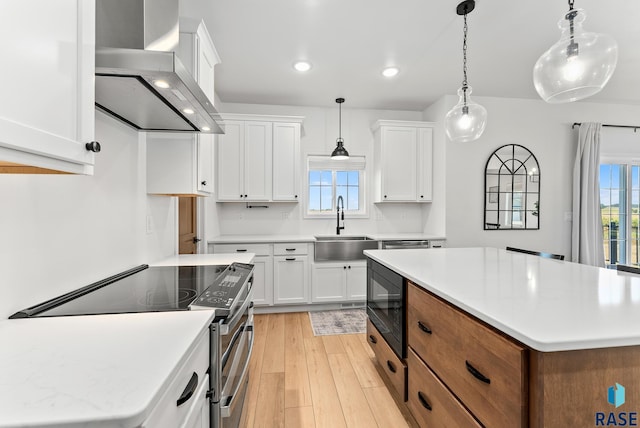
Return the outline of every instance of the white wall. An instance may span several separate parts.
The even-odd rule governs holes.
[[[335,234],[336,221],[333,217],[328,219],[304,219],[304,197],[300,203],[271,203],[268,209],[246,209],[244,203],[214,203],[211,198],[207,202],[210,208],[207,215],[207,240],[221,234]],[[334,108],[223,103],[217,109],[223,113],[235,113],[304,116],[304,134],[301,140],[301,164],[306,165],[306,155],[329,154],[334,148],[339,129],[337,104]],[[426,222],[432,228],[428,215],[423,215],[424,207],[420,204],[373,204],[371,191],[368,195],[369,218],[358,219],[346,217],[344,234],[410,232],[423,232]],[[413,120],[422,121],[422,112],[349,109],[346,102],[342,110],[342,135],[345,141],[345,146],[351,155],[365,155],[367,160],[367,179],[373,179],[373,134],[370,127],[378,119]],[[426,232],[441,233],[445,230],[441,229]],[[306,169],[302,167],[302,173],[306,174]],[[444,204],[439,210],[444,212]],[[369,190],[373,187],[369,182]],[[304,183],[303,176],[300,183]]]
[[[446,146],[446,228],[447,244],[452,247],[473,246],[487,246],[504,247],[509,245],[563,254],[570,259],[571,254],[571,222],[565,220],[565,213],[572,212],[572,171],[576,147],[577,129],[572,132],[571,123],[591,121],[614,124],[638,124],[640,116],[640,106],[606,104],[582,102],[560,105],[551,105],[539,100],[511,99],[487,97],[476,97],[476,101],[488,110],[488,122],[486,130],[479,140],[469,143],[447,143],[443,133],[437,134],[436,146]],[[496,148],[511,143],[521,144],[533,152],[539,162],[541,174],[540,230],[524,231],[483,231],[484,170],[487,159]],[[424,112],[425,119],[443,123],[445,113],[457,102],[457,97],[446,96]],[[626,132],[633,134],[633,129]]]
[[[0,215],[0,320],[19,310],[135,266],[165,257],[176,252],[175,198],[146,196],[146,153],[144,136],[96,111],[96,139],[101,142],[102,152],[96,155],[95,176],[55,175],[0,175],[0,194],[3,198]],[[148,234],[146,230],[146,215],[152,216],[153,232]]]

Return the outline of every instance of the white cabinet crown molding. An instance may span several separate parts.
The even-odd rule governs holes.
[[[413,121],[389,120],[377,120],[371,127],[372,131],[375,132],[382,126],[406,127],[421,128],[432,128],[435,126],[435,122]]]

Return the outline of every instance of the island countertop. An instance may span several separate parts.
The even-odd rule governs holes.
[[[535,350],[549,352],[640,345],[640,276],[574,263],[549,259],[493,248],[448,248],[424,250],[367,250],[364,255],[386,266],[425,289]]]

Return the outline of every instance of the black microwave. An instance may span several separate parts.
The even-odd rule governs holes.
[[[405,304],[406,286],[404,278],[395,272],[372,259],[368,259],[367,266],[367,313],[371,322],[377,329],[399,358],[406,358],[406,315]]]

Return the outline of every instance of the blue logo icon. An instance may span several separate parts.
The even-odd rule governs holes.
[[[617,408],[625,403],[625,388],[621,385],[616,382],[615,386],[608,387],[608,403],[615,406]]]

